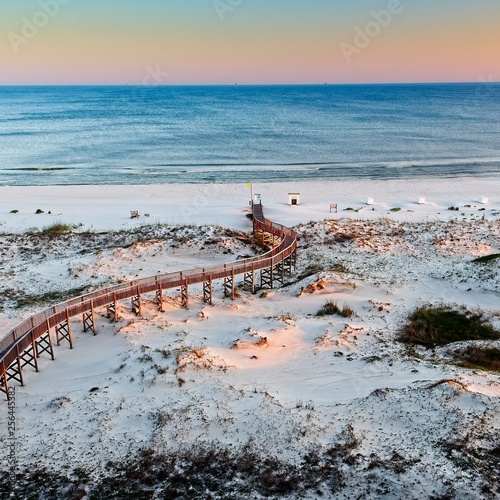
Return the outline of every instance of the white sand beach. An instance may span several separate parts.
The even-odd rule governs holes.
[[[334,465],[340,482],[334,487],[321,480],[311,490],[302,485],[301,498],[446,498],[494,498],[498,493],[498,451],[500,447],[500,373],[457,366],[453,352],[470,344],[466,342],[431,349],[403,344],[396,340],[409,314],[418,306],[429,303],[483,309],[495,328],[500,329],[500,259],[479,265],[472,259],[500,252],[500,178],[439,179],[254,184],[251,191],[262,195],[266,218],[294,228],[300,237],[297,268],[284,287],[252,294],[241,289],[234,301],[223,297],[221,283],[216,286],[213,307],[202,302],[201,290],[193,286],[189,311],[180,307],[177,291],[168,290],[164,313],[158,312],[152,300],[145,300],[142,316],[134,316],[127,302],[120,305],[118,323],[113,323],[99,310],[96,337],[84,332],[75,320],[73,351],[66,344],[56,348],[56,361],[41,356],[39,374],[27,366],[24,387],[16,386],[16,457],[19,470],[35,466],[59,473],[81,467],[95,480],[106,474],[107,461],[131,459],[143,448],[168,453],[211,446],[251,450],[261,456],[297,466],[314,452],[321,456],[329,449],[344,450]],[[250,189],[244,185],[167,185],[136,186],[0,187],[0,335],[31,314],[51,304],[42,298],[54,291],[88,290],[149,275],[233,260],[262,250],[237,235],[251,232],[249,209]],[[350,317],[315,315],[327,300],[349,305],[355,313]],[[55,223],[75,225],[70,232],[53,238],[41,231]],[[7,440],[7,405],[0,402],[0,438]],[[299,206],[288,206],[288,192],[301,193]],[[253,498],[266,496],[256,487]],[[139,218],[129,218],[132,210],[139,211]],[[339,212],[329,212],[335,202]],[[499,340],[487,344],[499,348]]]
[[[16,232],[52,224],[56,221],[71,224],[83,224],[84,229],[105,230],[120,230],[148,223],[177,224],[216,224],[237,229],[244,229],[248,227],[241,215],[250,198],[250,189],[244,184],[166,184],[162,185],[35,186],[0,186],[0,232]],[[267,217],[289,225],[330,218],[329,204],[338,204],[338,217],[366,219],[388,215],[399,220],[420,221],[435,217],[445,220],[458,214],[445,212],[448,207],[471,205],[470,209],[464,208],[467,217],[479,216],[478,209],[483,207],[489,212],[500,204],[500,180],[496,177],[480,178],[451,178],[379,181],[370,179],[311,182],[254,184],[251,192],[261,194]],[[300,192],[301,205],[292,209],[288,204],[288,192]],[[130,210],[138,210],[142,218],[130,220]],[[396,206],[402,209],[398,214],[387,213]],[[348,207],[362,210],[352,213],[344,211]],[[481,197],[488,197],[489,204],[481,204]],[[418,205],[419,198],[425,198],[426,203]],[[373,198],[373,205],[366,205],[369,198]],[[34,214],[37,209],[43,210],[44,214]],[[19,210],[14,214],[10,214],[10,210]]]

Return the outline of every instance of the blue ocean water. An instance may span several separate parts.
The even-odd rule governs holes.
[[[500,84],[472,83],[468,84],[279,86],[136,86],[0,87],[0,185],[115,184],[230,182],[261,182],[352,178],[391,178],[475,176],[500,174]]]

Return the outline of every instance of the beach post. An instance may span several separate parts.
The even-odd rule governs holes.
[[[246,184],[247,188],[249,188],[251,192],[251,196],[249,205],[252,205],[253,201],[253,187],[252,183],[248,183]]]

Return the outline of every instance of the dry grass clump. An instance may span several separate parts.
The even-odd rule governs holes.
[[[459,357],[459,364],[467,368],[494,371],[500,372],[500,349],[496,348],[469,346]]]
[[[422,345],[428,348],[445,345],[454,342],[473,340],[496,340],[500,338],[500,334],[485,317],[485,313],[481,310],[471,311],[464,306],[457,310],[445,305],[435,306],[428,305],[417,308],[410,316],[399,338],[402,342]]]
[[[341,309],[336,301],[327,300],[320,310],[315,314],[319,317],[330,315],[337,315],[341,316],[345,318],[350,317],[354,315],[354,311],[348,304],[344,304]]]

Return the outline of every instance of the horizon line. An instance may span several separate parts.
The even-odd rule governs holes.
[[[251,83],[191,83],[163,84],[147,85],[139,83],[0,83],[0,87],[128,87],[205,87],[233,87],[240,86],[244,87],[273,86],[351,86],[378,85],[430,85],[477,84],[499,84],[500,81],[430,81],[420,82],[403,81],[399,82],[342,82],[332,83],[328,82],[316,83]]]

